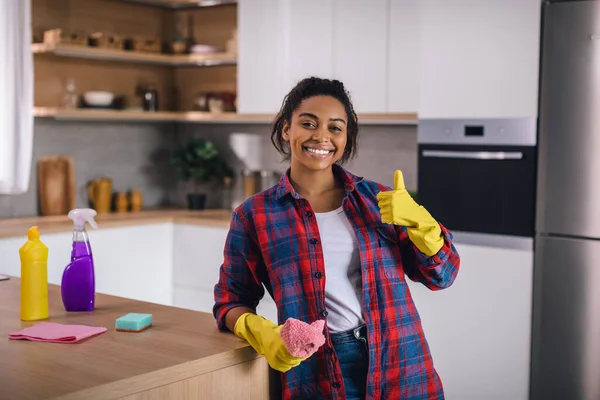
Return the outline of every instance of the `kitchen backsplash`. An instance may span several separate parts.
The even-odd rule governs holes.
[[[246,165],[238,159],[230,146],[231,133],[255,134],[260,144],[261,153],[257,161],[259,168],[283,172],[287,166],[272,146],[270,140],[270,126],[266,124],[204,125],[183,125],[139,123],[72,122],[36,119],[33,160],[30,189],[25,195],[0,196],[0,218],[38,215],[38,204],[36,162],[43,155],[71,155],[74,161],[77,207],[88,206],[84,187],[89,180],[104,176],[112,178],[115,191],[127,190],[133,187],[139,188],[144,196],[144,206],[175,205],[185,206],[185,187],[177,182],[168,162],[170,152],[175,144],[183,141],[191,135],[212,139],[225,152],[239,176]],[[417,178],[417,143],[416,126],[363,126],[360,131],[358,157],[346,166],[356,174],[392,186],[394,169],[402,169],[408,189],[415,189]],[[206,207],[213,208],[221,206],[220,196],[209,196]],[[242,194],[239,183],[235,189],[234,196]]]
[[[103,176],[112,178],[114,189],[121,191],[136,187],[142,190],[145,205],[151,206],[173,202],[174,180],[168,165],[169,150],[174,143],[176,127],[172,124],[148,124],[93,122],[73,122],[36,119],[32,169],[29,191],[23,195],[0,196],[0,218],[38,215],[38,202],[36,165],[39,158],[45,155],[68,155],[73,158],[75,175],[76,203],[77,207],[87,207],[86,183],[90,180]]]
[[[394,171],[400,168],[403,172],[407,189],[414,190],[417,186],[417,130],[415,126],[388,126],[384,125],[374,126],[369,125],[360,128],[359,137],[359,145],[357,157],[346,165],[350,171],[360,176],[392,186]],[[178,126],[178,134],[179,140],[184,140],[191,135],[203,137],[214,140],[218,147],[227,152],[227,156],[240,178],[242,169],[247,167],[264,169],[284,172],[288,166],[287,162],[281,162],[281,157],[274,148],[270,140],[270,126],[265,124],[239,125],[224,125],[218,124],[201,126],[190,124]],[[249,157],[250,165],[245,164],[235,153],[232,149],[236,144],[232,142],[232,136],[237,136],[240,132],[255,136],[260,154],[254,160]],[[235,191],[238,197],[242,196],[241,179],[237,179]],[[218,198],[207,199],[209,207],[218,207]]]

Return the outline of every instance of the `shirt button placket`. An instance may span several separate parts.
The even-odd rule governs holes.
[[[305,216],[309,225],[312,225],[313,220],[310,219],[315,215],[312,211],[305,211]],[[313,237],[309,239],[309,243],[314,246],[315,246],[319,243],[319,239],[315,237]],[[318,279],[320,279],[323,277],[323,273],[319,271],[318,271],[314,273],[314,277]],[[321,313],[322,317],[325,318],[329,315],[327,310],[323,310]],[[336,382],[335,383],[339,385],[339,384],[340,383]],[[317,266],[318,268],[318,263]]]
[[[307,211],[305,212],[305,216],[308,220],[309,219],[315,214],[311,211]],[[318,239],[316,238],[312,238],[308,241],[312,244],[315,245],[318,243]],[[322,277],[322,273],[318,271],[314,274],[315,278],[319,279]]]

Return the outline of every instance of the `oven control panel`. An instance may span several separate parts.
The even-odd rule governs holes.
[[[519,119],[423,119],[418,122],[418,143],[425,144],[447,144],[496,145],[508,145],[535,146],[537,142],[537,120],[532,118],[523,118]]]

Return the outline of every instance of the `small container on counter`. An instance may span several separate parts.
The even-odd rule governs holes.
[[[87,186],[87,190],[90,206],[95,209],[99,213],[108,213],[111,211],[112,189],[112,179],[108,178],[99,178],[88,182]]]
[[[259,190],[262,191],[266,190],[278,183],[280,176],[277,172],[270,170],[261,170],[260,173],[260,179]]]
[[[242,172],[243,180],[244,196],[244,200],[252,196],[258,192],[258,181],[257,172],[249,169],[244,169]]]
[[[233,202],[233,181],[231,177],[226,177],[223,179],[222,196],[222,208],[227,210],[234,209]]]
[[[244,197],[246,199],[255,194],[268,189],[277,184],[280,178],[280,174],[272,170],[264,170],[256,171],[248,169],[244,169],[242,172],[243,177]]]
[[[137,212],[141,210],[143,205],[143,196],[140,190],[136,188],[135,188],[130,191],[129,196],[129,207],[132,212]]]
[[[127,195],[125,192],[120,192],[115,194],[115,201],[114,199],[116,213],[117,212],[121,213],[129,211],[128,210],[128,206]]]

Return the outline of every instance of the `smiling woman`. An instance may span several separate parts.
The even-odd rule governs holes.
[[[358,123],[350,98],[342,82],[312,77],[302,80],[286,97],[274,124],[271,139],[276,148],[291,164],[290,179],[297,193],[308,200],[316,213],[332,211],[341,205],[344,189],[340,182],[335,180],[331,171],[333,163],[342,164],[354,157],[357,151]]]
[[[281,137],[296,150],[291,153],[299,157],[292,159],[292,163],[299,163],[310,169],[322,169],[330,167],[332,163],[338,161],[346,151],[347,139],[346,124],[344,109],[341,103],[333,97],[321,95],[308,98],[303,101],[294,113],[291,123],[285,122]],[[326,162],[313,162],[317,160]]]
[[[225,246],[219,281],[215,287],[215,305],[213,310],[219,329],[233,332],[266,358],[272,368],[282,372],[282,399],[443,399],[443,386],[435,368],[405,276],[433,290],[444,289],[453,283],[459,268],[459,257],[452,243],[452,235],[407,193],[401,171],[396,171],[394,190],[354,175],[340,165],[356,156],[358,124],[352,104],[342,82],[312,77],[300,81],[286,97],[274,124],[271,139],[276,148],[291,165],[278,184],[249,198],[234,211]],[[294,319],[324,327],[323,336],[305,358],[292,355],[280,335],[283,324]],[[278,309],[278,324],[256,315],[256,308],[264,293],[266,286]]]
[[[319,133],[322,125],[334,132],[339,133],[338,137],[344,140],[343,146],[337,148],[340,152],[336,153],[338,163],[343,164],[354,157],[357,151],[358,123],[349,95],[340,81],[315,78],[308,78],[301,81],[285,98],[272,130],[271,139],[278,151],[283,154],[286,160],[290,159],[290,147],[289,132],[293,125],[304,127],[307,131]],[[338,139],[337,145],[341,145]]]

